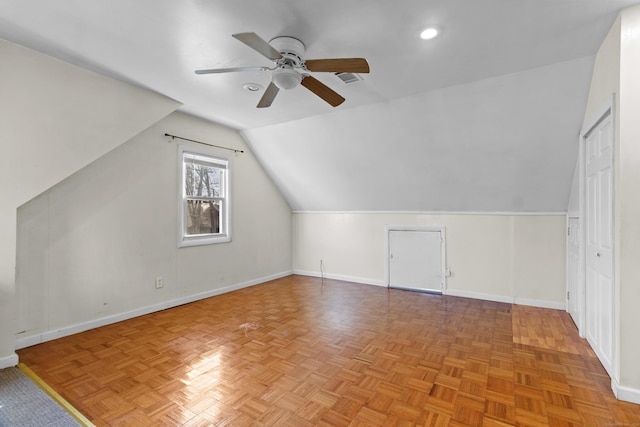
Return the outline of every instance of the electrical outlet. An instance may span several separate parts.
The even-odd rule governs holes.
[[[163,277],[161,276],[157,277],[156,276],[155,283],[155,288],[158,289],[163,288],[164,286]]]

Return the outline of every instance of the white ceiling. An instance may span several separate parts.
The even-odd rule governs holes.
[[[183,111],[239,129],[295,210],[540,211],[565,211],[577,152],[577,138],[588,92],[593,57],[620,9],[638,0],[342,0],[305,1],[295,0],[0,0],[0,37],[83,67],[156,91],[184,103]],[[329,72],[312,74],[345,97],[347,102],[334,109],[303,87],[280,92],[270,109],[254,108],[262,94],[244,91],[242,85],[252,82],[269,85],[269,71],[196,76],[194,69],[270,65],[268,60],[235,39],[230,34],[253,31],[266,40],[282,35],[297,37],[306,44],[305,58],[366,57],[372,69],[363,81],[346,85]],[[436,25],[442,33],[433,41],[423,41],[417,36],[426,25]]]

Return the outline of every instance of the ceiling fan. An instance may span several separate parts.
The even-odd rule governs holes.
[[[268,42],[259,37],[255,32],[242,33],[231,35],[275,63],[273,68],[261,66],[195,70],[195,74],[208,74],[250,71],[272,71],[272,79],[256,108],[270,107],[280,89],[289,90],[294,88],[300,84],[334,107],[345,101],[343,97],[315,78],[307,72],[362,73],[370,73],[369,65],[365,58],[352,58],[318,59],[304,60],[303,55],[305,47],[301,41],[292,37],[277,37]]]

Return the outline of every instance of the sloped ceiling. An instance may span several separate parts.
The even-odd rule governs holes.
[[[492,211],[517,212],[566,210],[577,153],[579,127],[584,109],[592,65],[590,57],[409,96],[390,101],[242,132],[255,152],[283,192],[294,210],[374,210],[441,211]]]
[[[183,103],[185,112],[239,129],[295,210],[565,211],[577,152],[577,140],[589,86],[593,57],[620,9],[638,0],[401,0],[392,2],[364,0],[308,2],[296,0],[182,0],[108,0],[82,1],[0,0],[0,37],[73,63],[164,94]],[[315,77],[343,95],[348,101],[334,109],[302,87],[280,92],[270,109],[254,108],[262,94],[246,92],[242,87],[246,82],[268,86],[270,72],[249,72],[199,76],[193,69],[272,65],[268,60],[230,36],[235,33],[253,31],[266,40],[282,35],[294,36],[306,44],[305,58],[367,57],[372,71],[361,81],[347,86],[331,73],[313,73]],[[417,35],[427,25],[437,26],[442,33],[433,41],[422,41]]]

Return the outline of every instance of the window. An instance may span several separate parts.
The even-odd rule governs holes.
[[[181,146],[179,150],[180,192],[179,246],[192,246],[226,242],[230,242],[229,211],[229,159],[218,156],[214,156],[203,151]]]

